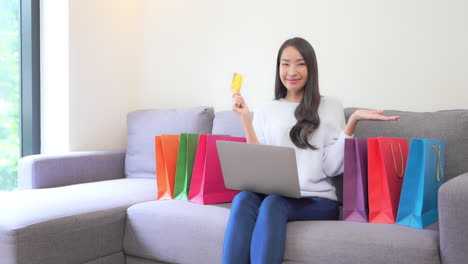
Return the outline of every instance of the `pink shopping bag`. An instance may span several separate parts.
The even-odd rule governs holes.
[[[246,142],[246,139],[241,137],[236,137],[213,135],[200,135],[194,164],[189,194],[189,200],[196,203],[203,204],[210,204],[230,202],[239,191],[228,189],[225,186],[218,154],[216,146],[216,141],[219,140],[241,142]]]

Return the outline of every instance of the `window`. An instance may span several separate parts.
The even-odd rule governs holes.
[[[39,131],[39,89],[40,85],[39,68],[39,1],[29,0],[0,0],[0,7],[0,191],[12,190],[17,188],[18,183],[17,174],[17,160],[22,156],[39,153],[40,149],[39,140],[40,136]]]
[[[20,92],[19,86],[20,80],[20,49],[19,4],[19,0],[2,0],[0,3],[0,190],[11,190],[17,187],[17,162],[20,155]]]

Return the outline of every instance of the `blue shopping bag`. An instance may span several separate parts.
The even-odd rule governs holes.
[[[420,139],[416,138],[411,141],[407,164],[400,199],[396,223],[421,229],[437,221],[438,221],[438,207],[437,203],[438,197],[438,190],[444,181],[444,158],[445,148],[444,141],[431,139]]]

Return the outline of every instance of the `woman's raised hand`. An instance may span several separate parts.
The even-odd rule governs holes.
[[[247,105],[246,105],[245,101],[241,95],[240,93],[233,93],[233,96],[232,94],[233,101],[232,110],[242,116],[250,114],[250,112]]]
[[[353,135],[357,124],[359,120],[369,120],[388,121],[397,120],[401,117],[397,116],[386,116],[381,114],[385,111],[379,110],[373,110],[359,109],[354,112],[350,117],[346,126],[344,130],[344,133],[350,136]]]
[[[358,121],[361,120],[378,120],[383,121],[398,120],[400,116],[386,116],[381,114],[385,111],[381,110],[371,110],[359,109],[361,110],[357,110],[352,114],[351,118],[352,117]]]

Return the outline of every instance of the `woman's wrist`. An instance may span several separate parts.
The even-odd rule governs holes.
[[[350,117],[347,124],[346,125],[345,130],[344,128],[344,133],[348,136],[353,136],[354,134],[355,129],[358,122],[358,119],[354,113],[350,116]]]
[[[241,113],[241,115],[240,116],[243,123],[248,122],[252,122],[252,120],[250,112],[245,112],[247,113]]]
[[[349,119],[349,121],[358,122],[360,119],[359,114],[356,112],[360,111],[358,110],[354,112],[353,111],[353,115],[352,113]]]

